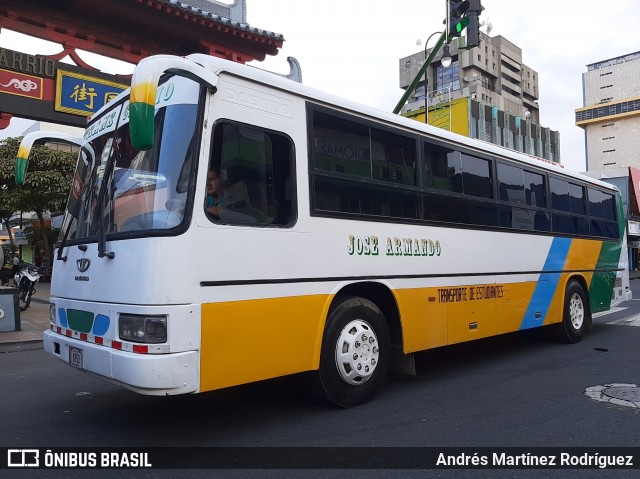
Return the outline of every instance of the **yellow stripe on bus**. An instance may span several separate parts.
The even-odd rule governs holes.
[[[563,269],[570,272],[562,273],[552,300],[544,320],[544,326],[562,321],[564,305],[564,298],[566,286],[570,279],[578,277],[583,279],[587,290],[593,276],[593,269],[595,269],[602,245],[602,241],[576,239],[572,239],[571,243]],[[572,271],[580,271],[579,273],[571,272]]]
[[[146,82],[142,82],[131,85],[130,99],[131,103],[143,103],[151,106],[155,106],[156,100],[156,85],[152,83]]]
[[[17,153],[16,157],[24,160],[28,160],[31,149],[31,146],[25,147],[27,146],[20,146]]]
[[[407,353],[433,348],[446,344],[447,338],[447,304],[438,301],[438,288],[413,288],[409,289],[395,290],[394,294],[399,308],[402,326],[403,342],[404,340],[403,351]]]
[[[318,368],[324,323],[332,295],[311,295],[305,296],[202,304],[201,391],[207,391],[300,372]]]
[[[201,392],[317,369],[319,365],[320,351],[325,322],[333,295],[322,294],[304,296],[262,299],[202,304]],[[400,313],[404,352],[409,353],[517,331],[531,303],[538,281],[404,289],[393,291]],[[541,303],[539,313],[545,325],[562,321],[565,287],[569,278],[578,275],[588,284],[593,273],[587,271],[578,273],[562,273],[548,309]],[[594,268],[600,246],[597,242],[574,240],[565,263],[566,270]],[[544,273],[539,279],[545,281]]]
[[[405,353],[409,353],[493,336],[518,330],[534,292],[537,281],[516,283],[482,284],[469,284],[464,286],[407,289],[394,291],[402,320],[402,328]]]
[[[567,258],[565,265],[565,270],[595,270],[602,246],[602,241],[573,239]],[[582,274],[586,281],[587,286],[589,286],[593,275],[593,271],[586,271]]]

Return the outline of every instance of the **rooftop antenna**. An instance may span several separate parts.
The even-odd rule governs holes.
[[[485,20],[481,21],[480,26],[485,30],[487,35],[491,35],[490,34],[492,30],[493,26],[490,19]]]

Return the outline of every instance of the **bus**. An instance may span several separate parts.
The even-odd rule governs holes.
[[[204,392],[299,373],[312,376],[317,392],[336,406],[351,407],[369,400],[380,389],[389,370],[413,373],[415,352],[543,326],[565,342],[576,343],[591,328],[592,316],[629,298],[625,225],[620,192],[612,185],[568,171],[558,165],[345,100],[257,68],[196,53],[187,57],[153,56],[136,65],[130,87],[93,116],[86,129],[55,254],[50,299],[50,328],[44,332],[45,351],[72,367],[106,378],[143,395],[169,395]],[[28,147],[19,154],[25,172]]]

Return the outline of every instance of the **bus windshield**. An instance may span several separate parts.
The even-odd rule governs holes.
[[[87,128],[83,145],[79,157],[59,239],[64,242],[78,242],[95,241],[101,232],[111,240],[134,235],[146,235],[178,228],[183,223],[191,183],[194,179],[194,163],[197,158],[199,85],[194,81],[181,77],[169,77],[158,89],[155,113],[155,139],[153,148],[145,151],[136,150],[131,144],[129,137],[129,101],[125,98],[93,120]]]

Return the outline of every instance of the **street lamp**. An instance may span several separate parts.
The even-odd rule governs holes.
[[[425,73],[425,86],[424,84],[425,90],[425,123],[428,123],[428,69],[426,69],[424,75]],[[433,36],[438,35],[442,35],[444,32],[433,32],[428,38],[425,43],[424,52],[424,59],[426,64],[427,58],[427,49],[429,41]]]
[[[431,51],[431,52],[415,76],[411,83],[405,91],[393,110],[393,114],[398,114],[410,96],[415,90],[420,80],[425,73],[428,67],[433,60],[436,54],[444,43],[447,37],[446,32],[442,32],[436,44]],[[425,50],[426,52],[426,45]]]
[[[445,45],[443,49],[443,53],[441,59],[441,63],[444,68],[448,68],[451,66],[452,60],[449,49],[449,45]]]

